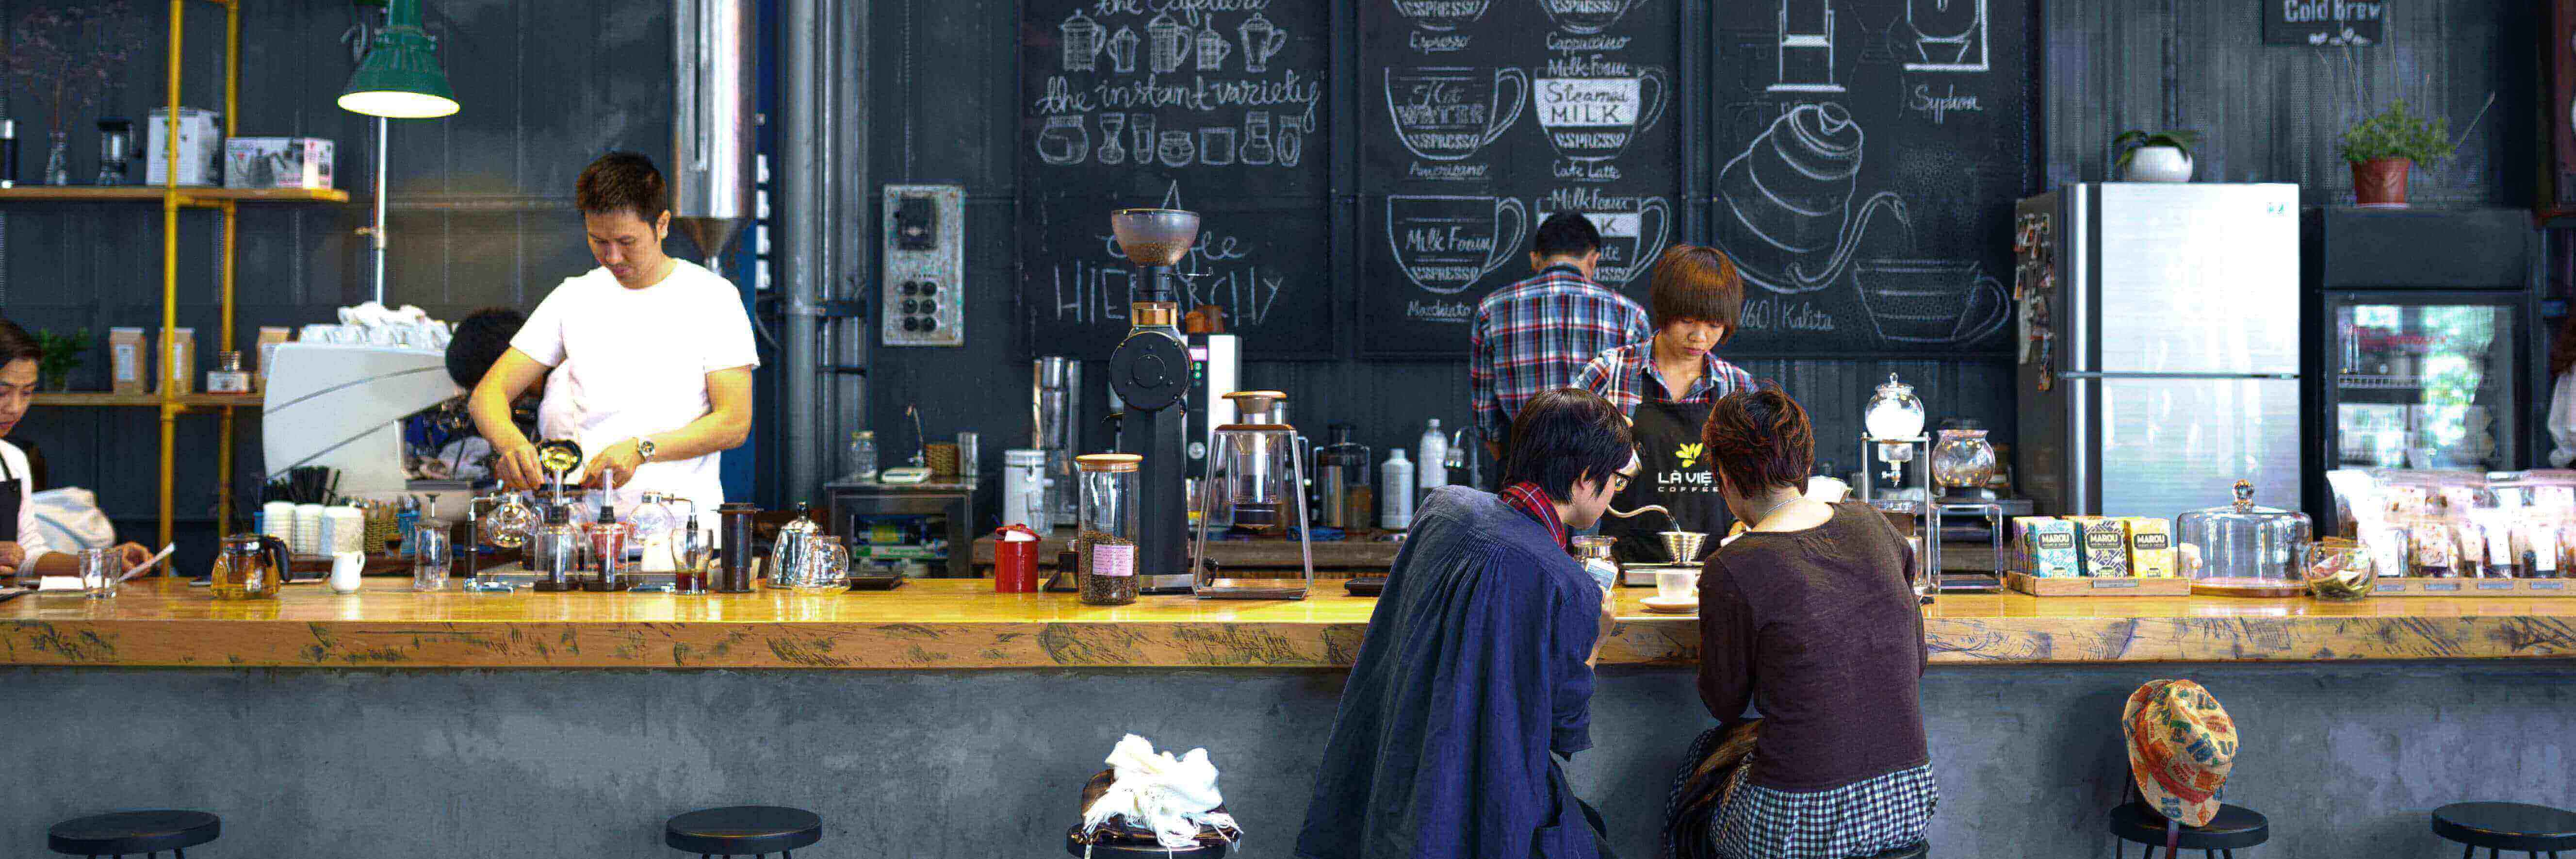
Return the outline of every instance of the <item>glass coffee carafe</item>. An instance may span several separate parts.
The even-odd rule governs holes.
[[[289,549],[285,542],[274,537],[256,533],[243,533],[223,538],[213,572],[210,589],[214,599],[223,600],[272,599],[276,597],[289,571]]]
[[[1278,391],[1240,391],[1224,395],[1237,407],[1238,422],[1217,427],[1208,458],[1208,474],[1199,483],[1199,513],[1193,562],[1194,590],[1201,599],[1303,599],[1312,583],[1313,573],[1304,483],[1305,464],[1299,450],[1294,428],[1274,421],[1272,410],[1286,398]],[[1228,578],[1208,556],[1209,532],[1216,522],[1230,522],[1233,529],[1261,539],[1284,533],[1299,545],[1302,568],[1297,578]]]

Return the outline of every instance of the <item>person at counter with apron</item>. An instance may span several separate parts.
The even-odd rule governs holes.
[[[0,440],[0,568],[31,582],[40,575],[73,576],[81,574],[78,557],[51,547],[36,526],[33,499],[35,484],[27,457],[18,446]],[[16,323],[0,318],[0,439],[4,439],[26,415],[38,386],[42,349],[38,342]],[[151,550],[129,541],[112,549],[119,570],[129,570],[150,558]]]
[[[1697,558],[1669,559],[1657,532],[1670,530],[1707,532],[1711,549],[1731,522],[1700,439],[1711,404],[1727,395],[1756,388],[1752,375],[1713,354],[1737,329],[1744,284],[1733,262],[1715,248],[1679,244],[1664,252],[1652,270],[1649,303],[1653,334],[1645,341],[1603,351],[1577,377],[1576,385],[1600,395],[1630,415],[1643,474],[1613,501],[1612,510],[1624,512],[1659,504],[1669,515],[1651,512],[1625,517],[1614,514],[1601,520],[1602,533],[1617,538],[1614,557],[1621,563],[1697,563]]]

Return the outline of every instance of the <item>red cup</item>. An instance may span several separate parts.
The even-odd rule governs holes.
[[[1001,593],[1032,593],[1038,590],[1036,564],[1038,549],[1041,543],[1035,532],[1024,525],[1012,524],[994,531],[994,591]],[[1009,539],[1015,533],[1026,538],[1017,540]]]

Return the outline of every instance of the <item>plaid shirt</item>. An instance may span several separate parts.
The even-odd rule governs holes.
[[[1561,547],[1568,547],[1569,531],[1557,514],[1548,496],[1533,483],[1521,482],[1505,487],[1499,496],[1504,503],[1529,516],[1547,529],[1556,543]]]
[[[1651,334],[1648,314],[1636,301],[1583,277],[1573,265],[1555,265],[1533,277],[1495,291],[1480,303],[1471,338],[1471,394],[1477,425],[1484,438],[1498,444],[1506,442],[1511,421],[1525,401],[1545,391],[1571,386],[1587,360],[1606,349],[1647,339]]]
[[[1631,416],[1641,401],[1681,403],[1711,403],[1732,393],[1755,390],[1756,382],[1750,373],[1709,353],[1704,355],[1704,371],[1683,395],[1673,397],[1653,370],[1652,341],[1648,340],[1601,352],[1578,375],[1575,385],[1600,395]]]

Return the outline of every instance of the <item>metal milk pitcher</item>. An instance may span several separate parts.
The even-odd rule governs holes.
[[[773,550],[768,562],[766,584],[770,588],[789,588],[807,572],[807,567],[814,562],[815,553],[809,548],[819,534],[819,525],[811,519],[808,505],[799,503],[797,518],[780,527],[774,539]]]

